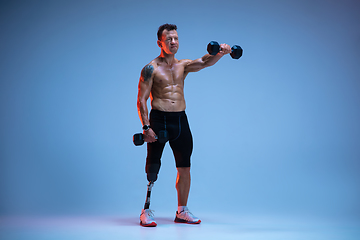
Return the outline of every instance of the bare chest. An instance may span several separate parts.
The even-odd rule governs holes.
[[[179,64],[175,64],[173,65],[159,65],[155,73],[154,82],[161,85],[176,85],[180,84],[183,85],[184,79],[185,78],[184,73],[184,67]]]

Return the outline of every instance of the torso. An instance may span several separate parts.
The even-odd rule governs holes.
[[[154,73],[153,83],[151,91],[151,103],[152,109],[169,112],[175,112],[184,111],[186,107],[184,96],[184,81],[187,74],[184,70],[188,60],[180,60],[174,59],[173,64],[169,65],[160,58],[155,58],[151,63],[154,67]]]

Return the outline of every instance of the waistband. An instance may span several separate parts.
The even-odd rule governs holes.
[[[160,116],[171,117],[186,116],[185,111],[173,112],[168,112],[152,109],[150,113],[151,115]]]

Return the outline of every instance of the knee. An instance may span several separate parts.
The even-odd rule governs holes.
[[[180,176],[189,176],[190,174],[190,167],[178,167],[177,169],[179,177]]]
[[[147,178],[149,182],[155,182],[157,180],[157,176],[159,172],[160,168],[160,164],[147,164],[146,167]]]

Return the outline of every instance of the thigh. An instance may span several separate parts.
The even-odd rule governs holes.
[[[176,163],[176,167],[190,167],[190,160],[193,148],[193,141],[192,136],[189,125],[186,115],[185,116],[181,116],[179,127],[180,134],[177,138],[171,141],[169,141],[169,143],[172,149],[175,159]]]
[[[147,143],[147,149],[146,168],[146,172],[149,173],[158,173],[161,163],[161,159],[164,147],[165,147],[165,143],[159,143],[159,141],[156,141],[152,143]],[[165,126],[165,124],[162,116],[160,116],[151,112],[150,115],[150,125],[156,134],[158,134],[160,130],[164,130]]]
[[[146,172],[149,173],[158,173],[161,165],[161,159],[163,151],[165,144],[163,143],[159,143],[157,140],[156,142],[150,143],[147,144],[147,149],[146,168]]]

